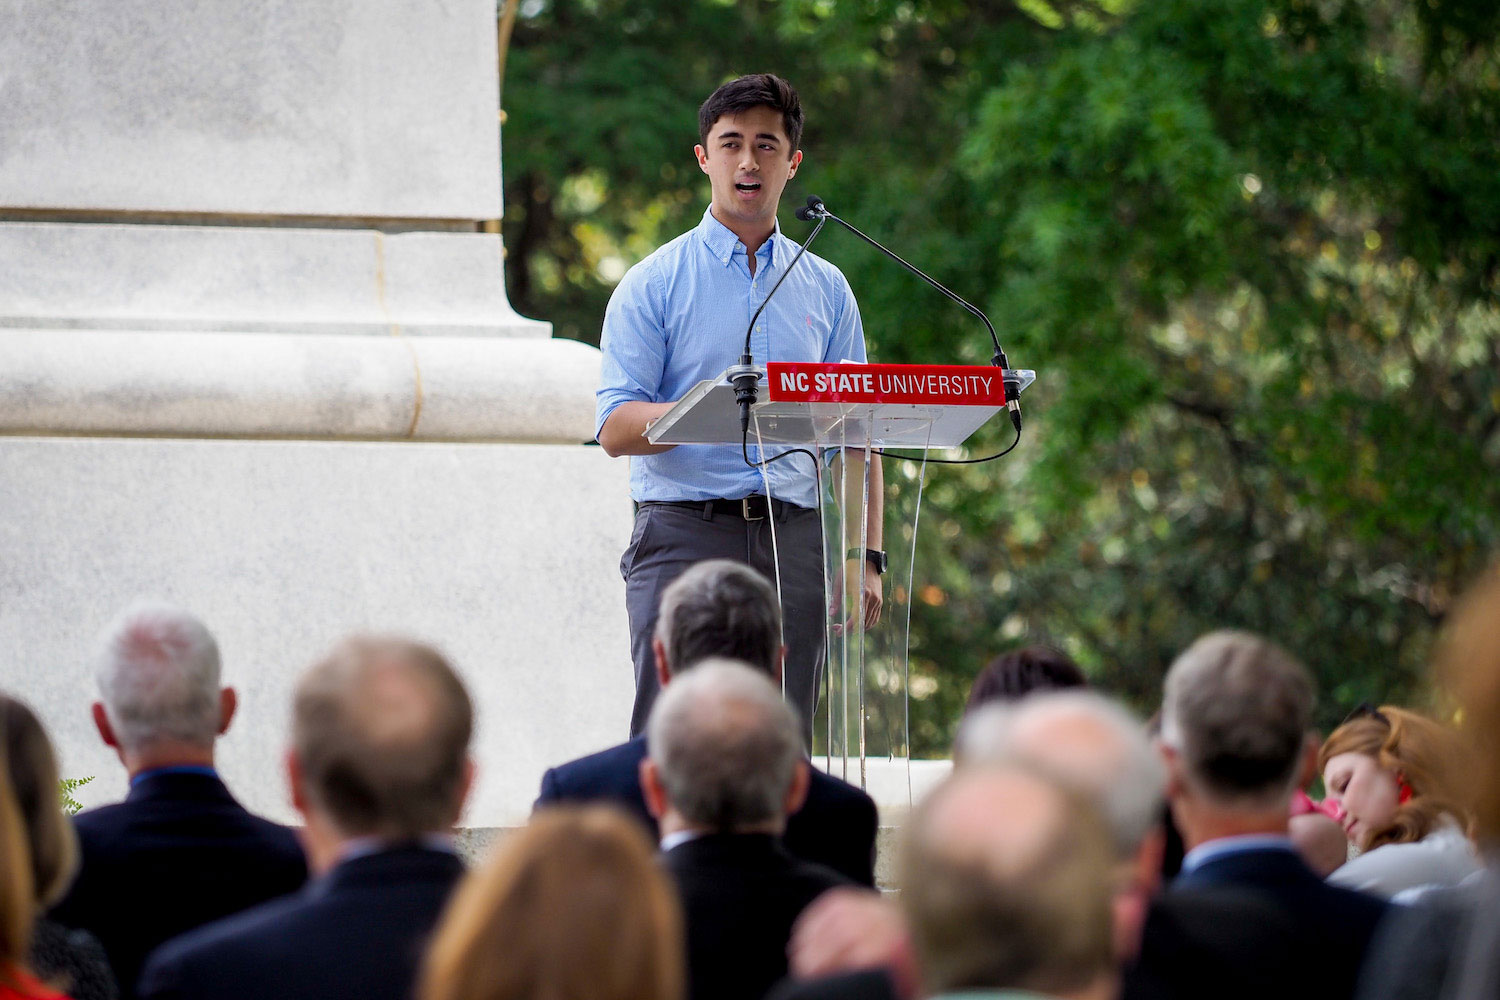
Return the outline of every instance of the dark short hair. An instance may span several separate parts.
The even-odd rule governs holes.
[[[709,657],[721,657],[739,660],[768,675],[774,673],[781,644],[781,619],[776,593],[768,581],[750,566],[732,560],[720,559],[697,562],[666,588],[661,599],[655,633],[665,647],[667,663],[676,674]]]
[[[442,832],[452,825],[461,802],[473,719],[472,703],[460,679],[440,653],[428,646],[395,637],[355,636],[344,640],[303,676],[295,691],[292,740],[309,796],[345,836],[375,835],[413,839],[427,833]]]
[[[720,118],[759,107],[767,107],[781,114],[785,133],[789,141],[788,158],[798,149],[804,124],[804,118],[797,92],[789,82],[773,74],[762,73],[745,75],[722,85],[699,107],[699,128],[700,142],[706,144],[710,130]]]
[[[997,655],[983,668],[973,682],[966,708],[966,713],[992,701],[1015,701],[1032,692],[1087,687],[1087,679],[1076,663],[1064,653],[1048,646],[1034,645]]]

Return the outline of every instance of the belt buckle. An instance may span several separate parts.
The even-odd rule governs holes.
[[[744,520],[749,521],[761,520],[765,519],[765,515],[758,515],[752,514],[752,500],[763,499],[752,495],[741,499],[742,511],[742,516]],[[769,513],[769,500],[766,500],[767,513]]]

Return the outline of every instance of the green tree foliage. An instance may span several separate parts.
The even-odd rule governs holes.
[[[913,750],[943,753],[972,675],[997,650],[1047,640],[1071,652],[1101,684],[1153,710],[1166,664],[1193,637],[1213,627],[1246,627],[1277,637],[1311,665],[1322,684],[1325,726],[1359,699],[1423,702],[1427,650],[1452,598],[1500,548],[1500,62],[1496,5],[1465,0],[1156,0],[1150,3],[962,3],[939,0],[623,3],[550,2],[526,8],[507,80],[507,226],[513,301],[578,339],[595,340],[604,302],[621,269],[700,215],[707,191],[690,158],[696,104],[719,81],[740,72],[775,68],[796,81],[809,111],[806,162],[788,199],[816,190],[837,210],[987,304],[1014,364],[1041,373],[1026,399],[1028,434],[1012,457],[992,465],[928,469],[913,607]],[[818,249],[844,269],[861,300],[873,356],[884,361],[987,362],[984,331],[854,241],[830,229]],[[1000,420],[973,442],[974,453],[1009,443]],[[910,502],[916,481],[893,473],[893,507]]]

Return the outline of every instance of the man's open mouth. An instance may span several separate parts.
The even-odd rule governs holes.
[[[739,182],[735,184],[736,189],[743,192],[749,192],[758,191],[761,187],[760,182],[746,181],[748,182]]]

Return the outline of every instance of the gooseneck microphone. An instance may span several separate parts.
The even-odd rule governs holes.
[[[796,211],[796,218],[806,221],[817,219],[819,229],[826,220],[833,220],[904,267],[983,322],[989,333],[994,347],[992,365],[1005,371],[1010,367],[993,325],[984,312],[876,240],[841,218],[829,212],[817,196],[812,195],[807,198],[806,206]],[[1006,391],[1008,414],[1018,436],[1021,432],[1022,418],[1019,402],[1020,384],[1017,379],[1002,376]]]
[[[751,406],[757,401],[759,374],[753,363],[751,348],[751,336],[758,318],[822,229],[827,218],[819,218],[816,225],[751,318],[747,328],[743,351],[738,364],[729,368],[726,374],[734,388],[742,432],[742,444],[748,433]],[[799,208],[795,214],[800,219],[809,219],[813,217],[802,213],[809,211],[814,202],[822,210],[822,202],[810,197],[807,208]]]

